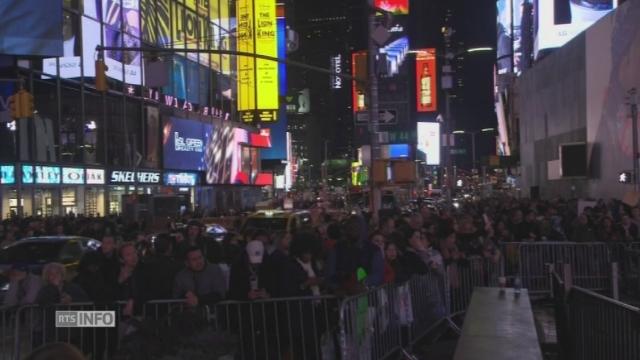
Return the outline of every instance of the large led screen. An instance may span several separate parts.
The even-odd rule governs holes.
[[[62,11],[62,0],[31,0],[9,1],[0,1],[0,19],[2,19],[2,26],[0,26],[0,54],[24,55],[33,56],[63,56]]]
[[[204,123],[199,121],[171,118],[167,121],[165,121],[163,129],[163,142],[164,168],[168,169],[187,170],[194,170],[201,171],[205,170],[205,151],[210,142],[213,131],[213,125]]]
[[[417,153],[419,159],[425,161],[427,165],[440,165],[440,124],[433,122],[419,122],[417,125]]]
[[[242,170],[242,144],[247,144],[249,141],[249,135],[246,130],[239,128],[235,128],[230,125],[225,125],[215,129],[211,140],[206,148],[205,156],[206,176],[206,182],[209,184],[246,184],[248,177]]]
[[[101,43],[105,46],[140,47],[140,17],[139,2],[134,0],[124,0],[121,4],[120,0],[84,0],[84,10],[87,17],[82,17],[82,40],[83,54],[84,76],[95,77],[95,70],[96,46]],[[140,65],[142,58],[142,53],[135,51],[106,50],[105,55],[105,62],[107,66],[107,76],[113,79],[136,85],[142,84],[142,73]],[[101,26],[97,20],[102,21],[105,26]]]
[[[409,13],[409,0],[375,0],[375,4],[376,8],[378,8],[394,14],[401,14],[405,15]]]
[[[538,0],[536,3],[537,8],[534,10],[537,15],[537,22],[535,49],[536,57],[539,51],[547,49],[561,47],[595,22],[618,6],[618,0]]]
[[[510,72],[512,68],[513,48],[513,36],[512,17],[513,11],[512,6],[513,0],[497,0],[497,7],[497,69],[499,74]]]

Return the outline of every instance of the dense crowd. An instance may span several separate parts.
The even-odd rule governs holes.
[[[140,313],[142,304],[153,299],[182,299],[189,306],[210,305],[224,300],[247,301],[274,298],[292,298],[330,294],[340,296],[356,294],[368,288],[406,281],[415,275],[428,274],[443,276],[449,264],[463,265],[473,258],[495,263],[501,261],[500,245],[509,242],[558,241],[593,242],[626,242],[639,240],[640,208],[629,207],[618,201],[599,201],[578,211],[578,202],[565,200],[535,201],[504,197],[478,200],[462,200],[449,207],[430,202],[419,203],[412,211],[386,210],[373,217],[357,212],[329,212],[319,207],[311,209],[311,223],[292,232],[246,229],[242,234],[231,231],[222,238],[215,238],[207,234],[205,226],[193,216],[181,220],[182,227],[170,222],[165,232],[152,235],[144,231],[144,224],[116,217],[100,218],[81,217],[10,219],[3,222],[0,231],[3,248],[24,238],[37,236],[80,235],[100,240],[100,247],[83,255],[72,278],[65,266],[55,262],[46,264],[38,276],[28,264],[16,262],[5,275],[9,278],[9,286],[4,299],[5,306],[32,304],[48,305],[90,301],[99,304],[125,303],[123,315],[132,316]]]
[[[101,241],[100,249],[85,254],[80,261],[75,278],[68,282],[64,266],[54,263],[46,265],[40,277],[28,271],[27,264],[14,263],[9,274],[11,281],[5,301],[6,305],[79,301],[110,302],[118,300],[129,301],[127,312],[133,312],[136,304],[152,299],[182,298],[192,305],[215,302],[223,299],[244,300],[273,297],[289,297],[325,294],[350,294],[369,287],[405,280],[416,274],[442,273],[446,264],[476,257],[498,262],[500,255],[498,244],[515,241],[633,241],[639,239],[640,209],[628,207],[618,201],[600,201],[578,214],[576,202],[560,200],[550,201],[533,201],[508,198],[493,198],[476,201],[464,201],[449,209],[425,203],[411,213],[388,211],[381,217],[368,217],[364,214],[329,215],[321,208],[313,210],[312,224],[293,233],[250,230],[241,235],[230,232],[220,242],[206,234],[203,224],[193,218],[181,230],[172,225],[167,232],[151,236],[143,231],[143,225],[118,218],[85,218],[81,217],[13,219],[3,222],[0,231],[3,247],[26,237],[69,234],[87,236]]]

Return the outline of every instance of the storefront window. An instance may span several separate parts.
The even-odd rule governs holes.
[[[16,187],[3,187],[2,190],[2,217],[7,218],[18,215],[20,211],[18,207],[18,192]],[[23,215],[28,216],[32,214],[32,196],[31,189],[22,189],[22,199],[20,203],[22,207]]]
[[[40,162],[56,162],[58,157],[57,150],[59,139],[57,134],[59,130],[58,113],[58,103],[56,95],[56,87],[54,81],[43,81],[34,79],[33,86],[34,106],[38,113],[31,121],[32,126],[20,126],[18,130],[30,132],[28,149],[29,157],[23,157],[24,160],[28,159]]]
[[[100,216],[104,214],[105,205],[104,190],[103,188],[87,187],[85,193],[85,201],[84,205],[85,209],[85,215],[90,216]]]
[[[85,92],[85,119],[83,135],[83,158],[85,164],[95,164],[104,163],[104,129],[105,129],[103,117],[103,103],[101,97],[89,91]]]
[[[120,214],[122,210],[122,198],[126,193],[126,188],[123,186],[111,186],[109,190],[109,214],[113,215]]]
[[[67,163],[82,163],[83,130],[84,126],[82,122],[82,111],[80,99],[80,91],[63,85],[61,102],[62,106],[62,117],[60,123],[60,161]]]
[[[33,199],[34,203],[33,205],[34,209],[33,214],[37,216],[42,216],[47,217],[61,214],[60,211],[59,188],[37,188],[33,190]]]
[[[66,187],[62,188],[62,197],[61,201],[62,205],[62,215],[75,214],[84,214],[84,202],[79,198],[84,195],[83,191],[83,187],[79,186],[77,187]]]

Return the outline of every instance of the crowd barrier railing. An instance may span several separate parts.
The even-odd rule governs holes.
[[[568,323],[566,330],[570,337],[568,343],[570,355],[568,358],[574,360],[607,360],[611,359],[622,360],[640,359],[640,309],[635,307],[579,287],[573,287],[567,297]]]
[[[217,331],[230,333],[235,335],[237,340],[236,359],[248,360],[263,359],[336,359],[339,349],[336,336],[338,327],[338,299],[333,296],[318,296],[314,297],[280,298],[249,301],[229,301],[221,302],[211,306],[210,320]]]
[[[450,264],[442,270],[415,277],[405,283],[385,285],[348,298],[329,296],[294,298],[279,298],[241,302],[226,301],[211,305],[200,315],[216,331],[231,334],[236,338],[236,350],[234,356],[238,359],[382,359],[408,346],[413,346],[432,329],[456,314],[466,310],[474,288],[478,286],[495,286],[504,272],[504,262],[473,257]],[[42,343],[56,341],[69,342],[81,349],[91,359],[107,358],[129,343],[122,344],[127,335],[128,324],[123,315],[124,303],[105,305],[85,303],[45,307],[30,305],[3,314],[3,328],[14,327],[5,337],[3,354],[12,354],[5,358],[18,359]],[[117,329],[61,329],[54,326],[54,310],[114,310],[119,321]],[[173,317],[168,315],[191,309],[181,300],[157,300],[140,305],[135,312],[140,318],[158,320],[170,325]]]
[[[610,290],[612,281],[612,258],[609,245],[605,243],[541,242],[528,242],[524,243],[504,243],[501,248],[505,256],[505,275],[508,279],[521,278],[522,286],[527,289],[531,295],[550,295],[551,291],[547,269],[548,264],[570,264],[574,283],[581,287],[596,291]]]

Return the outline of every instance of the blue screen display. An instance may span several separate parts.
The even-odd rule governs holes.
[[[21,171],[22,173],[22,183],[25,184],[33,184],[34,182],[34,171],[33,166],[29,165],[22,165]]]
[[[392,158],[396,158],[409,157],[410,153],[409,145],[407,144],[390,144],[389,147],[389,157]]]
[[[166,169],[187,170],[196,170],[200,171],[205,170],[205,150],[212,136],[213,129],[213,125],[197,121],[172,118],[168,121],[165,121],[163,132],[163,144],[164,166]]]
[[[61,171],[59,167],[41,166],[35,166],[35,184],[59,184],[61,181]]]
[[[197,173],[177,172],[164,172],[164,184],[168,186],[194,186],[198,184],[199,176]]]
[[[0,26],[0,54],[44,56],[63,56],[63,36],[62,31],[63,27],[62,4],[61,0],[22,0],[18,1],[0,1],[0,19],[2,19],[2,26]]]
[[[1,165],[0,168],[0,184],[14,184],[15,182],[15,167],[12,165]]]

